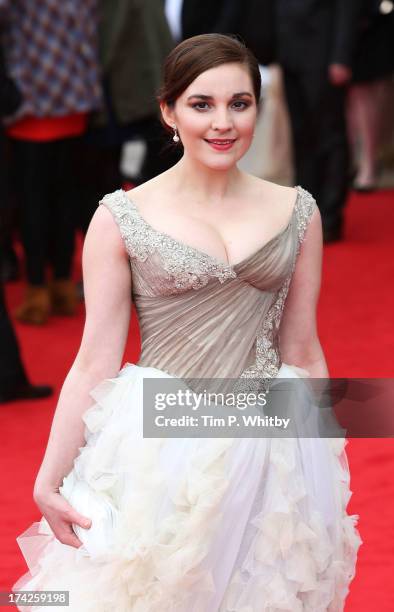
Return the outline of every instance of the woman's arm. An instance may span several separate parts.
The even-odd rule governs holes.
[[[56,493],[64,477],[72,468],[74,459],[77,455],[80,447],[85,444],[83,414],[94,402],[88,394],[101,380],[116,376],[120,367],[128,332],[131,307],[131,273],[129,260],[119,230],[110,213],[104,206],[100,206],[93,217],[85,240],[83,252],[83,270],[86,318],[82,340],[78,353],[63,385],[53,420],[45,455],[36,479],[34,490],[34,498],[46,517],[53,518],[47,504],[51,493]],[[69,538],[65,539],[65,526],[59,527],[56,513],[57,507],[55,511],[56,519],[50,523],[58,538],[65,543],[72,544],[79,540],[72,536],[71,529],[66,528]],[[57,493],[57,502],[54,497],[50,503],[59,506],[61,496]]]
[[[327,378],[329,375],[325,358],[319,339],[317,329],[316,312],[321,282],[322,254],[323,250],[322,227],[320,212],[316,206],[311,218],[300,251],[289,290],[282,318],[280,330],[280,352],[282,361],[290,365],[295,365],[307,370],[312,378]]]

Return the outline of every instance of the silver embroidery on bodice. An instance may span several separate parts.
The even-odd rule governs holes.
[[[295,257],[290,273],[279,290],[276,297],[267,314],[258,332],[256,340],[256,359],[253,365],[244,370],[240,375],[241,378],[272,378],[277,376],[281,365],[280,353],[278,344],[280,323],[285,303],[295,266],[296,259]],[[300,250],[301,244],[304,239],[307,226],[314,209],[316,203],[312,196],[305,190],[298,186],[298,194],[297,201],[295,205],[295,213],[298,233],[298,237],[296,255],[297,256]],[[268,391],[268,384],[264,386]]]
[[[154,229],[144,220],[136,206],[123,190],[118,190],[104,197],[100,202],[109,206],[116,218],[130,258],[135,257],[141,261],[145,261],[147,257],[156,251],[160,254],[163,267],[170,277],[174,279],[175,288],[183,290],[189,288],[198,289],[206,285],[211,277],[216,277],[222,283],[231,278],[235,278],[236,274],[231,266],[178,241],[166,234]]]
[[[237,278],[241,273],[246,275],[253,257],[262,257],[265,245],[250,257],[235,265],[227,264],[216,259],[153,228],[141,215],[137,207],[122,189],[104,197],[100,202],[110,209],[118,225],[131,261],[134,257],[141,262],[145,262],[154,252],[159,254],[161,265],[174,290],[173,294],[191,289],[197,290],[206,286],[211,278],[216,278],[222,284]],[[272,300],[255,336],[255,361],[238,375],[243,379],[269,379],[277,376],[281,363],[279,347],[279,331],[281,319],[297,258],[309,222],[317,203],[306,190],[298,186],[296,201],[288,228],[296,222],[296,245],[289,272],[277,290],[272,295]],[[276,237],[286,237],[287,228]],[[245,281],[239,279],[240,284]],[[269,291],[266,296],[269,300]]]

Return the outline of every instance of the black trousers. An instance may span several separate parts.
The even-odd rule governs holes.
[[[76,186],[74,170],[75,151],[79,138],[67,138],[48,142],[37,142],[12,139],[13,162],[16,166],[18,201],[20,205],[20,222],[21,236],[26,258],[26,273],[28,282],[33,285],[41,285],[46,282],[45,269],[47,262],[51,265],[54,279],[64,279],[70,277],[74,249]]]
[[[0,248],[2,252],[2,257],[12,261],[17,258],[13,248],[13,239],[14,229],[18,226],[17,217],[17,205],[15,199],[15,193],[9,188],[13,181],[12,178],[13,167],[10,161],[10,151],[9,142],[1,128],[0,130]],[[0,256],[0,264],[3,262]]]
[[[4,287],[0,275],[0,394],[5,393],[19,385],[27,382],[27,376],[21,359],[18,342],[9,317],[6,305],[4,291]],[[7,229],[5,225],[6,217],[6,206],[8,182],[8,176],[5,155],[5,138],[2,130],[0,128],[0,265],[2,262],[7,235]]]
[[[311,192],[316,199],[322,216],[322,221],[324,229],[331,229],[341,224],[343,219],[343,210],[348,192],[349,178],[349,150],[347,138],[346,117],[345,112],[346,88],[332,86],[329,82],[324,67],[320,73],[294,72],[283,67],[284,83],[292,131],[296,177],[296,183]]]
[[[6,306],[3,285],[0,278],[0,395],[27,381],[27,377],[22,363],[16,336],[9,318]]]

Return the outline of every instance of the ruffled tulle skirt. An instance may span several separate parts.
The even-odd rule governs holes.
[[[14,590],[54,590],[69,591],[69,612],[223,612],[342,611],[350,582],[354,576],[357,553],[361,541],[356,528],[357,517],[348,515],[345,510],[350,497],[348,466],[342,438],[142,438],[142,393],[144,377],[169,377],[166,373],[155,368],[127,364],[115,379],[106,380],[91,392],[96,403],[84,413],[86,443],[75,460],[73,469],[64,479],[61,491],[75,509],[93,520],[89,531],[76,526],[76,533],[83,543],[79,549],[59,543],[44,517],[17,538],[29,568],[14,586]],[[288,378],[301,376],[297,368],[283,364],[278,376]],[[20,606],[20,610],[45,611],[43,606]]]

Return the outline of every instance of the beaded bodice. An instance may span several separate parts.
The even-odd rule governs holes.
[[[185,377],[255,378],[276,376],[280,366],[279,335],[281,318],[300,247],[308,224],[316,204],[312,196],[301,187],[297,187],[297,197],[289,222],[285,228],[255,252],[235,265],[225,263],[154,228],[147,223],[130,197],[122,189],[107,195],[99,202],[110,210],[118,226],[130,259],[133,282],[133,298],[139,318],[141,337],[141,355],[137,365],[156,367],[176,376]]]

